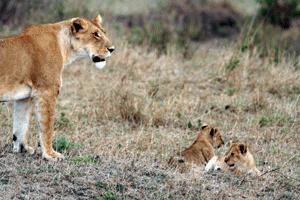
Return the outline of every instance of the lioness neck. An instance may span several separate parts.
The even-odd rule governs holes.
[[[70,29],[71,21],[69,20],[70,21],[66,21],[58,23],[56,24],[61,26],[61,29],[58,31],[57,36],[59,43],[61,53],[63,57],[64,63],[64,65],[66,65],[70,64],[76,60],[79,56],[77,55],[75,50],[72,45],[72,37]]]
[[[71,39],[71,33],[70,28],[71,24],[71,20],[67,20],[60,22],[51,24],[35,25],[30,26],[25,29],[21,34],[30,35],[37,35],[42,34],[53,33],[56,35],[58,43],[63,60],[64,65],[71,64],[76,58],[75,52],[72,48]]]

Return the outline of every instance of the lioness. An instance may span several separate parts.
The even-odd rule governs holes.
[[[106,63],[106,59],[114,51],[114,47],[108,38],[101,24],[102,20],[100,14],[93,19],[89,20],[84,18],[74,18],[64,21],[52,24],[34,25],[27,28],[21,33],[15,36],[3,37],[0,41],[0,101],[14,101],[13,122],[13,152],[20,152],[26,149],[30,154],[34,152],[33,148],[27,146],[24,142],[29,123],[29,119],[34,106],[36,116],[40,129],[40,142],[44,158],[51,160],[56,160],[64,156],[52,148],[54,115],[56,100],[62,84],[62,73],[64,65],[69,64],[78,58],[83,57],[88,57],[95,63],[97,68],[103,68]]]
[[[202,165],[206,163],[215,155],[214,151],[214,147],[218,147],[217,148],[221,147],[224,143],[222,136],[219,130],[216,128],[211,127],[211,126],[206,125],[201,128],[201,130],[196,139],[191,146],[186,149],[180,153],[178,153],[176,157],[171,157],[168,163],[170,166],[175,167],[181,172],[183,172],[187,171],[191,168],[193,164],[196,165]]]
[[[262,173],[257,169],[256,164],[254,158],[247,145],[243,143],[231,143],[228,151],[225,155],[220,157],[214,156],[207,164],[205,168],[205,171],[216,170],[222,170],[228,172],[232,172],[237,175],[241,175],[241,172],[245,172],[252,175],[256,175],[258,176]]]

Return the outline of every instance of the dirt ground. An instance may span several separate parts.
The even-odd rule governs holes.
[[[261,58],[254,52],[239,53],[233,43],[208,42],[201,45],[190,59],[184,59],[181,53],[170,47],[167,54],[159,56],[155,50],[149,50],[143,47],[133,47],[119,40],[116,52],[104,70],[100,71],[95,68],[90,60],[83,60],[65,68],[63,79],[63,88],[57,104],[56,121],[56,138],[55,147],[66,155],[65,161],[56,163],[48,162],[41,159],[40,149],[35,156],[12,153],[12,125],[10,104],[1,104],[0,112],[0,199],[300,199],[300,128],[299,116],[300,112],[300,72],[294,59],[283,59],[278,63],[269,58]],[[248,143],[256,159],[258,168],[266,173],[261,179],[247,176],[237,177],[222,173],[203,173],[203,167],[197,168],[186,174],[181,174],[167,167],[166,162],[174,153],[188,146],[194,139],[202,123],[215,124],[222,132],[226,142],[233,138]],[[27,142],[38,149],[35,124],[33,119]],[[225,153],[227,146],[216,151],[219,155]]]

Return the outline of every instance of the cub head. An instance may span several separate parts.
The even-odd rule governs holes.
[[[102,19],[100,15],[97,15],[94,19],[90,20],[83,18],[77,18],[71,19],[71,28],[70,26],[71,33],[71,37],[70,41],[73,49],[78,56],[84,56],[88,55],[95,64],[98,69],[104,68],[106,64],[106,58],[110,57],[115,48],[114,47],[111,42],[107,36],[105,31],[101,24],[102,24]]]
[[[204,126],[202,126],[201,130],[201,134],[203,134],[205,138],[207,138],[210,142],[216,149],[216,147],[219,148],[223,145],[224,145],[224,142],[221,134],[219,130],[219,129],[206,125]]]
[[[248,148],[246,144],[240,143],[234,143],[230,144],[230,147],[228,151],[225,155],[225,159],[224,160],[227,165],[232,168],[236,166],[237,165],[241,164],[242,165],[246,163],[247,161],[246,155],[248,151]]]

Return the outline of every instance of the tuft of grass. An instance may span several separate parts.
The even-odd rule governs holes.
[[[58,119],[55,120],[54,127],[55,129],[59,129],[72,128],[72,124],[70,119],[68,118],[67,117],[65,113],[63,112],[61,112],[58,118]]]
[[[114,193],[110,191],[106,191],[105,193],[104,191],[104,194],[100,196],[101,195],[96,196],[96,200],[117,200],[118,199],[115,193]]]
[[[260,127],[273,126],[278,126],[282,127],[283,126],[287,126],[291,120],[289,117],[281,113],[274,113],[276,114],[265,115],[261,116],[258,123]]]
[[[149,89],[148,91],[148,95],[151,97],[155,97],[157,94],[160,88],[160,87],[159,83],[153,81],[151,82],[150,83]]]
[[[225,93],[229,96],[233,96],[237,91],[237,89],[232,87],[228,87],[230,88],[226,88]]]
[[[143,113],[142,108],[142,104],[135,99],[133,95],[128,93],[129,92],[125,92],[124,94],[119,95],[118,104],[117,104],[119,112],[120,115],[122,119],[131,123],[134,125],[139,125],[145,122],[146,120],[145,116]]]
[[[240,62],[239,58],[234,57],[233,56],[225,66],[225,69],[229,71],[232,71],[238,67],[239,67],[240,63]]]
[[[98,189],[106,189],[104,190],[108,189],[108,184],[102,181],[97,181],[95,185]]]
[[[70,142],[67,138],[63,136],[58,136],[60,137],[56,137],[53,142],[53,147],[56,151],[60,152],[64,152],[70,149],[70,148],[77,147],[77,148],[82,147],[82,145]]]

